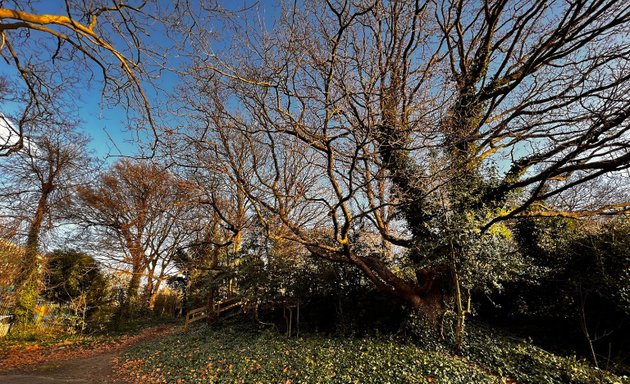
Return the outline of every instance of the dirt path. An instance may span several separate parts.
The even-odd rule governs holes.
[[[106,353],[91,357],[43,364],[34,370],[21,370],[5,374],[0,374],[0,383],[13,384],[33,384],[56,383],[120,383],[123,382],[114,378],[113,361],[116,353]]]
[[[116,356],[134,344],[167,334],[175,331],[177,327],[161,327],[153,329],[148,329],[113,348],[99,348],[92,350],[85,350],[75,356],[58,357],[53,354],[46,356],[45,360],[24,361],[14,368],[4,372],[0,372],[0,384],[35,384],[58,383],[125,383],[124,379],[116,376],[114,370],[114,360]],[[29,355],[25,353],[23,357],[28,360]]]

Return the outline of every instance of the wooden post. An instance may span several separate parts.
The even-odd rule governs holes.
[[[292,309],[289,305],[288,310],[289,308],[289,318],[288,323],[287,336],[290,337],[291,337],[292,331],[292,316],[293,314]]]
[[[299,339],[300,323],[300,302],[298,298],[297,304],[296,329],[296,337],[298,337]]]

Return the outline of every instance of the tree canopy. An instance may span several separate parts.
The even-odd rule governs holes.
[[[538,2],[486,1],[356,1],[284,3],[279,19],[268,33],[251,28],[235,35],[225,52],[217,52],[203,40],[191,38],[196,47],[181,104],[191,128],[185,134],[198,152],[213,159],[215,178],[238,185],[271,238],[279,237],[302,244],[314,255],[355,266],[382,290],[436,319],[444,313],[444,289],[454,298],[453,309],[462,320],[467,311],[465,290],[496,286],[527,268],[512,239],[511,223],[521,217],[544,216],[583,217],[627,213],[630,207],[624,179],[630,166],[628,40],[629,6],[615,1]],[[607,176],[604,187],[596,182]]]

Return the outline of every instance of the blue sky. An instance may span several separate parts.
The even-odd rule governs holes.
[[[79,129],[91,138],[91,148],[99,158],[120,154],[131,155],[137,151],[136,145],[129,142],[135,136],[125,128],[125,112],[123,107],[106,108],[101,105],[100,90],[97,83],[92,87],[79,90],[78,97],[74,98],[78,112],[78,116],[81,121]],[[5,76],[9,78],[18,78],[17,70],[3,62],[0,66],[0,76]],[[16,111],[17,105],[5,102],[0,105],[0,113],[10,114]]]
[[[77,90],[72,102],[76,104],[76,108],[80,122],[80,129],[92,138],[90,146],[97,156],[101,158],[120,155],[133,155],[138,153],[138,136],[143,134],[128,129],[127,113],[122,106],[113,106],[103,105],[101,94],[101,79],[97,77],[91,83]],[[258,2],[251,0],[226,0],[221,3],[227,10],[240,10],[253,4],[257,5],[242,16],[251,17],[257,14],[263,21],[267,28],[271,28],[279,10],[277,0],[263,0]],[[34,3],[35,12],[39,13],[64,14],[65,1],[60,0],[48,0]],[[171,73],[163,72],[159,78],[154,79],[155,85],[166,91],[172,90],[177,84],[177,76]],[[164,31],[156,23],[156,29],[148,31],[150,35],[146,40],[148,44],[154,45],[167,44]],[[151,104],[156,107],[166,101],[164,92],[158,92],[152,87],[147,85],[144,90],[149,95]],[[19,75],[13,66],[1,59],[0,64],[0,76],[15,80],[19,79]],[[10,114],[17,111],[17,105],[4,102],[0,106],[0,113]],[[175,56],[169,59],[171,65],[175,65],[174,61],[179,59]],[[218,40],[216,48],[220,49],[223,42]],[[227,31],[219,31],[229,38]]]

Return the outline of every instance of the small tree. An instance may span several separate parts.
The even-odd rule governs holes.
[[[5,305],[11,305],[14,300],[8,300],[8,296],[12,293],[15,288],[15,284],[21,271],[21,263],[24,253],[24,249],[4,239],[0,238],[0,294]]]

